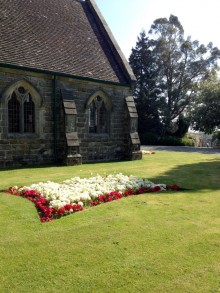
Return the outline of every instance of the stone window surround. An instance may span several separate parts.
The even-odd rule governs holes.
[[[28,81],[24,79],[21,79],[9,85],[3,93],[2,96],[2,101],[5,112],[3,116],[3,120],[4,120],[6,124],[5,125],[4,131],[3,133],[5,138],[34,138],[38,137],[40,129],[39,113],[41,105],[42,105],[42,98],[39,93],[33,85]],[[11,98],[12,94],[20,87],[22,87],[30,94],[35,106],[35,132],[33,133],[24,132],[14,133],[9,133],[8,130],[8,102]],[[21,102],[21,106],[23,107],[24,103],[24,101],[19,101]]]
[[[106,94],[102,89],[98,89],[100,90],[97,90],[92,94],[89,96],[87,100],[85,105],[85,109],[87,112],[87,117],[88,131],[89,135],[102,136],[104,135],[105,136],[110,134],[111,117],[112,105],[112,101],[108,94]],[[99,132],[89,132],[89,108],[92,103],[97,97],[101,97],[104,103],[107,113],[107,118],[106,116],[107,124],[107,132],[103,133]]]

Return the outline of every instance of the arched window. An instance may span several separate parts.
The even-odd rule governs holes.
[[[99,96],[98,96],[94,98],[89,107],[89,132],[94,133],[106,133],[108,132],[108,128],[107,123],[108,125],[107,119],[108,121],[108,115],[103,98]]]
[[[24,132],[28,132],[31,133],[35,132],[35,105],[30,94],[29,95],[29,96],[25,102],[24,103]]]
[[[15,83],[9,86],[5,91],[2,96],[5,103],[6,109],[7,132],[12,136],[15,134],[23,135],[37,133],[39,132],[39,110],[42,100],[38,92],[28,81],[24,80],[20,80]]]
[[[89,132],[95,133],[97,130],[97,111],[96,106],[94,101],[92,101],[89,107]]]
[[[27,92],[24,87],[20,87],[16,89],[12,93],[11,97],[8,102],[8,132],[11,133],[21,133],[19,132],[34,133],[35,131],[35,106],[31,96],[30,93]]]
[[[8,132],[13,133],[21,132],[20,131],[20,104],[15,93],[13,91],[13,93],[10,100],[8,102]]]
[[[89,124],[89,132],[92,133],[108,133],[110,128],[110,114],[112,106],[111,101],[107,95],[103,92],[99,91],[94,94],[88,99],[86,107],[88,108],[88,112],[89,118],[88,116]]]

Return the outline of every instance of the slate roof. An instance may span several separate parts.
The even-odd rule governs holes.
[[[111,34],[94,1],[93,0],[0,0],[0,63],[26,67],[41,70],[62,73],[70,75],[123,84],[128,84],[135,78],[128,64]]]

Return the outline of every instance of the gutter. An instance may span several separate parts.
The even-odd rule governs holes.
[[[25,66],[9,64],[5,63],[0,63],[0,67],[5,68],[20,70],[32,72],[42,74],[59,77],[76,79],[79,80],[92,82],[110,85],[121,86],[130,87],[130,84],[128,83],[120,83],[102,80],[86,77],[84,77],[76,75],[68,74],[60,72],[53,71],[40,69],[37,69]]]

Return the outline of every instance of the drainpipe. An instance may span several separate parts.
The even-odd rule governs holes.
[[[56,90],[56,75],[53,75],[53,96],[54,112],[54,127],[53,131],[54,137],[54,161],[56,165],[57,163],[57,107]]]

